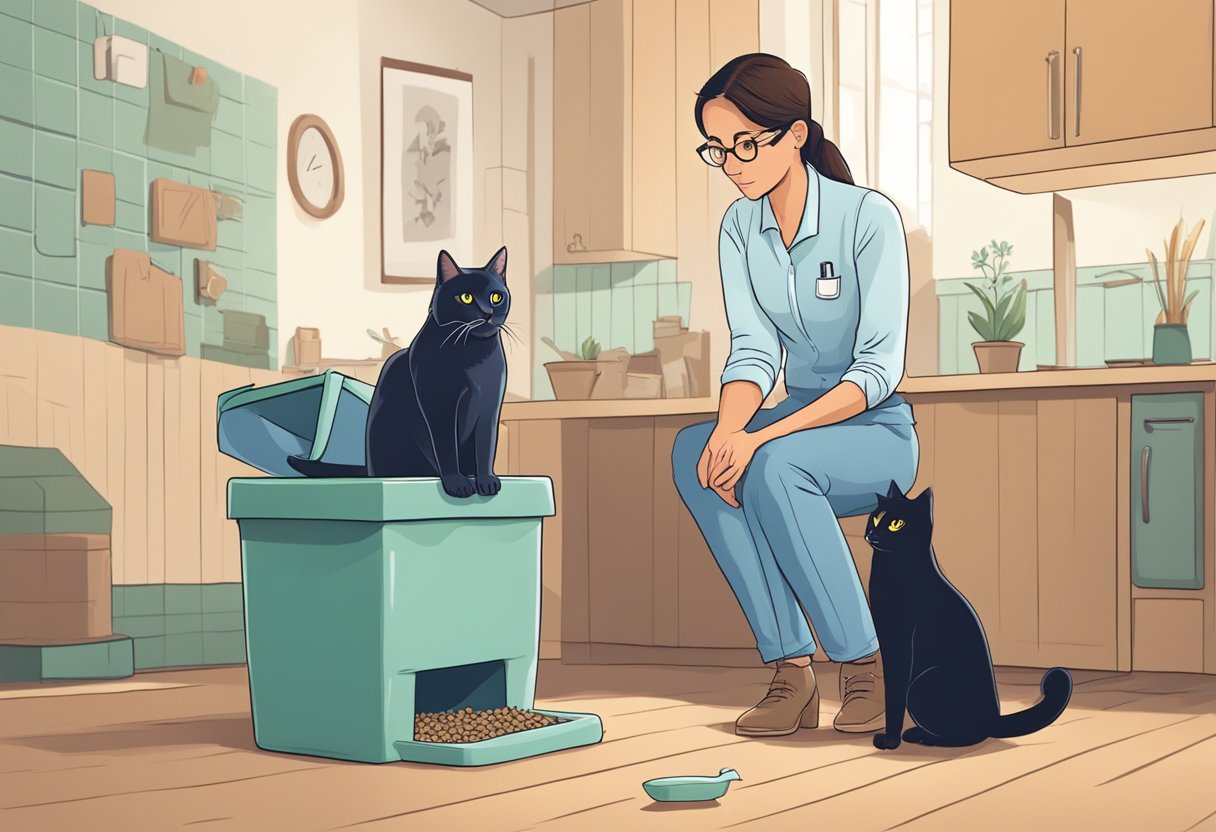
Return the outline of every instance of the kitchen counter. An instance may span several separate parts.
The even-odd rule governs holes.
[[[1014,373],[964,374],[905,378],[898,388],[899,393],[911,395],[986,391],[1119,386],[1136,386],[1148,384],[1199,383],[1216,381],[1216,361],[1182,366],[1135,366],[1026,371]],[[672,416],[688,414],[715,414],[719,400],[714,396],[695,398],[599,400],[561,400],[504,402],[501,419],[504,421]]]
[[[1048,388],[1071,388],[1180,383],[1200,383],[1216,381],[1216,361],[1177,366],[1129,366],[1026,371],[1011,373],[963,374],[917,377],[906,377],[898,388],[899,392],[913,395],[994,390],[1024,390]]]
[[[967,596],[984,622],[995,660],[1008,665],[1216,673],[1216,470],[1216,363],[1182,366],[1134,366],[906,378],[898,389],[914,405],[920,454],[914,494],[931,484],[935,494],[935,544],[942,569]],[[545,520],[542,637],[545,655],[569,662],[647,662],[755,665],[754,639],[699,530],[676,493],[671,466],[672,444],[682,427],[713,417],[718,401],[703,399],[517,402],[505,404],[499,451],[503,473],[552,476],[559,514]],[[1170,530],[1192,528],[1201,517],[1202,586],[1133,584],[1133,537],[1145,563],[1188,543]],[[869,573],[871,549],[864,541],[865,517],[848,517],[840,522],[864,585]],[[1142,517],[1144,448],[1152,442],[1152,524]],[[1148,429],[1148,413],[1171,429]],[[1201,453],[1201,481],[1188,471]]]

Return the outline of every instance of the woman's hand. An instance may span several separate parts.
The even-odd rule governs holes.
[[[745,472],[755,453],[763,442],[759,433],[740,430],[726,435],[718,447],[715,460],[710,464],[709,484],[716,489],[732,490]]]
[[[712,472],[720,451],[726,439],[732,432],[725,430],[715,429],[709,438],[697,465],[698,480],[702,488],[710,488],[725,502],[733,507],[738,508],[740,504],[735,496],[733,487],[729,488],[714,487],[710,482]]]
[[[714,429],[698,463],[698,477],[702,487],[712,488],[726,503],[738,508],[739,502],[734,492],[736,484],[745,471],[756,450],[763,443],[757,433],[749,433],[745,430],[731,431]]]

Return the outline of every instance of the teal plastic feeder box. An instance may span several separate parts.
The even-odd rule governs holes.
[[[602,722],[593,714],[539,711],[564,721],[470,744],[415,742],[414,714],[462,709],[533,708],[538,657],[542,518],[555,514],[551,480],[546,477],[504,477],[500,494],[457,499],[445,495],[437,479],[342,479],[268,478],[234,479],[229,482],[229,517],[238,521],[242,548],[248,657],[255,740],[262,749],[366,762],[406,761],[465,766],[498,763],[601,741]]]

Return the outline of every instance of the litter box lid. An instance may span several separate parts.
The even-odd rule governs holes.
[[[74,533],[111,534],[111,507],[58,449],[0,445],[0,535],[20,535]]]
[[[228,482],[228,518],[233,519],[287,519],[385,522],[450,519],[537,518],[555,515],[555,507],[551,479],[543,477],[501,477],[501,492],[491,497],[476,495],[466,498],[452,498],[444,492],[438,478],[234,478]]]
[[[339,464],[363,465],[366,424],[374,386],[329,370],[322,374],[256,388],[250,385],[225,392],[218,397],[218,445],[221,452],[267,473],[282,477],[301,478],[301,474],[289,466],[288,458],[293,456]]]

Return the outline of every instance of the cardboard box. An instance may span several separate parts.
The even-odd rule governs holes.
[[[619,399],[624,398],[625,377],[631,357],[627,350],[618,348],[601,352],[597,360],[597,365],[600,371],[591,394],[591,399]]]
[[[660,356],[660,364],[665,380],[667,397],[691,397],[706,396],[710,393],[708,372],[709,332],[683,330],[677,333],[662,336],[655,334],[655,352]]]
[[[111,552],[109,534],[32,534],[0,537],[0,641],[20,639],[49,641],[109,636],[111,632],[112,608]]]
[[[96,534],[34,534],[0,536],[0,601],[19,602],[69,602],[88,601],[109,603],[112,594],[110,535]]]
[[[6,602],[0,602],[0,642],[11,640],[54,641],[69,639],[79,639],[110,635],[112,628],[109,603],[103,608],[99,602],[50,603],[44,602]]]
[[[659,374],[639,373],[630,372],[625,374],[624,397],[631,399],[652,399],[661,398],[662,394],[663,376]]]
[[[293,349],[295,360],[295,366],[302,368],[315,367],[321,363],[321,341],[319,328],[297,327],[293,339]]]

